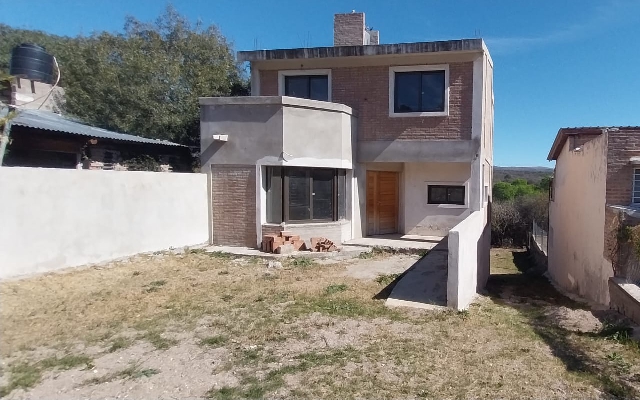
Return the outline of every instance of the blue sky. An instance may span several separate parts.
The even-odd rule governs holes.
[[[216,24],[233,43],[236,50],[252,50],[256,48],[281,48],[332,45],[332,22],[334,12],[365,11],[367,25],[381,32],[381,43],[422,41],[482,37],[487,43],[495,64],[495,164],[505,166],[549,166],[546,156],[559,127],[601,125],[640,125],[640,0],[556,0],[552,1],[474,0],[442,0],[390,1],[386,0],[318,1],[290,0],[174,0],[171,4],[190,19]],[[0,13],[0,22],[16,27],[41,30],[62,35],[88,34],[103,30],[115,32],[122,29],[125,15],[132,15],[142,20],[154,20],[168,3],[156,0],[0,0],[1,9],[13,11]]]

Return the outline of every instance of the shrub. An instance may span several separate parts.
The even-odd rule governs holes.
[[[156,172],[160,171],[160,163],[154,158],[148,155],[143,154],[133,158],[127,159],[124,163],[129,171],[152,171]]]
[[[532,223],[535,220],[542,229],[548,229],[548,194],[543,192],[528,195],[520,196],[512,200],[494,202],[492,206],[491,225],[491,230],[492,244],[499,246],[522,246],[527,244],[528,240],[528,235],[531,229]]]

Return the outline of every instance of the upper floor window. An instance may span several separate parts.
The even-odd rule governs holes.
[[[423,66],[391,67],[389,79],[390,84],[389,97],[390,116],[447,116],[449,110],[448,65],[428,65]]]
[[[634,170],[633,191],[632,198],[632,202],[635,204],[640,204],[640,168],[635,168]]]
[[[330,74],[328,70],[302,70],[298,71],[280,71],[279,76],[280,95],[324,101],[330,101]]]

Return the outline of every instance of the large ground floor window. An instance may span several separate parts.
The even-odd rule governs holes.
[[[346,218],[346,170],[340,169],[291,167],[267,167],[265,177],[265,187],[267,195],[267,222],[271,223],[292,222],[330,221]]]

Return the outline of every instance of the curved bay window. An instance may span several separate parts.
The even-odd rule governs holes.
[[[266,167],[265,186],[267,194],[267,222],[272,223],[291,222],[289,223],[334,221],[345,218],[346,214],[346,170],[340,169],[291,167]]]

